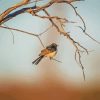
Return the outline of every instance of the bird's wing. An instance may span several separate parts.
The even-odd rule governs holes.
[[[40,56],[44,56],[50,53],[51,53],[51,51],[47,49],[44,49],[44,51],[43,49],[39,55]]]

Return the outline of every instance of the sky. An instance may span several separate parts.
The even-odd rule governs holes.
[[[43,48],[40,43],[38,39],[35,37],[29,36],[29,35],[14,31],[12,31],[14,35],[14,45],[11,31],[10,30],[2,29],[1,27],[0,32],[0,81],[5,80],[9,80],[14,79],[18,80],[20,79],[24,79],[30,81],[34,76],[34,80],[31,82],[34,82],[42,72],[38,68],[42,69],[41,67],[44,63],[49,62],[47,63],[51,66],[57,65],[59,71],[58,72],[62,75],[61,77],[66,80],[67,78],[77,83],[77,82],[81,82],[83,81],[82,72],[81,68],[77,64],[74,59],[74,52],[72,44],[64,37],[62,36],[57,36],[60,38],[55,41],[59,43],[58,52],[56,59],[58,59],[62,61],[62,63],[60,63],[46,59],[45,59],[38,65],[39,67],[32,65],[32,61],[36,58],[38,57],[38,55]],[[86,77],[87,81],[94,81],[92,82],[99,80],[98,76],[100,75],[100,46],[84,35],[82,33],[76,26],[78,25],[82,25],[82,24],[78,17],[76,16],[71,7],[65,7],[65,5],[62,5],[62,6],[63,11],[68,18],[69,19],[77,21],[79,23],[74,25],[70,24],[65,29],[71,31],[71,35],[77,40],[81,42],[85,47],[87,47],[90,51],[93,50],[89,55],[84,54],[82,58],[82,61],[85,68]],[[77,11],[78,11],[85,21],[87,28],[87,32],[97,40],[100,41],[100,33],[99,35],[100,29],[100,5],[99,0],[86,0],[83,2],[72,3],[77,7]],[[10,21],[6,22],[5,25],[15,28],[23,30],[37,34],[43,32],[47,26],[48,22],[38,18],[32,16],[26,13],[21,15],[20,15]],[[22,0],[0,0],[0,13],[1,13],[8,8]],[[42,37],[44,44],[48,45],[44,42],[47,41],[48,34],[47,33],[42,36]],[[47,0],[43,0],[45,1],[38,4],[37,5],[39,6],[49,1]],[[50,10],[51,14],[53,12],[51,8]],[[57,8],[61,7],[61,6],[57,6]],[[58,12],[54,14],[59,14],[59,12]]]

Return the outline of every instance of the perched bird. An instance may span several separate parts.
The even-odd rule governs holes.
[[[32,62],[32,64],[38,65],[37,64],[43,59],[41,58],[48,57],[51,59],[56,55],[57,51],[57,44],[53,43],[52,44],[48,46],[44,49],[43,49],[39,55],[39,57],[37,59]]]

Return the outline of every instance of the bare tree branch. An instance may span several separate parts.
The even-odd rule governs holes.
[[[9,13],[17,8],[27,4],[30,0],[23,0],[23,1],[9,8],[0,15],[0,24],[2,21]]]
[[[0,25],[1,28],[3,28],[12,30],[20,32],[34,36],[38,37],[36,36],[39,36],[33,33],[28,32],[18,29],[9,27],[3,26]]]
[[[9,14],[4,18],[3,18],[1,23],[0,24],[2,24],[6,22],[19,15],[24,13],[29,9],[35,9],[37,7],[35,6],[31,6],[33,7],[29,7],[23,8],[14,12]]]
[[[36,35],[37,34],[31,33],[31,32],[26,32],[27,31],[20,30],[15,28],[12,28],[7,26],[2,26],[0,25],[0,27],[5,29],[10,29],[10,30],[18,31],[18,32],[21,32],[32,36],[34,36],[38,38],[41,44],[43,47],[45,47],[42,41],[39,36],[41,35],[41,33],[39,35]],[[42,33],[43,34],[43,33]],[[14,37],[13,38],[14,38]]]
[[[84,33],[84,29],[80,26],[78,26],[83,32],[84,34],[97,43],[100,44],[100,42],[95,39],[86,32],[86,30]]]

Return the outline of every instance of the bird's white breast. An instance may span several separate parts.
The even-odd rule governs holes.
[[[46,57],[50,57],[51,58],[55,56],[57,52],[56,51],[51,53],[50,53],[46,55]]]

